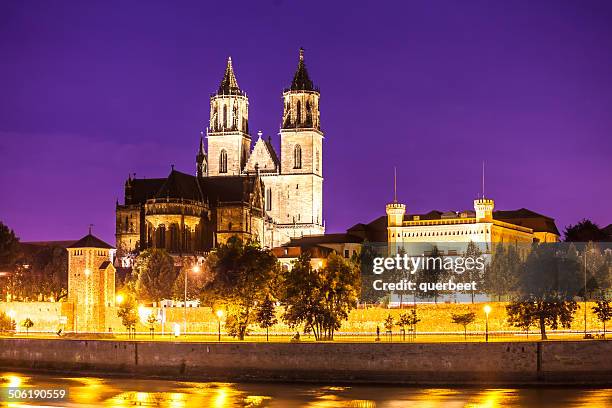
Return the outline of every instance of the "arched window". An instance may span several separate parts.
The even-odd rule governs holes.
[[[311,110],[311,106],[309,101],[307,101],[306,104],[306,122],[309,124],[311,124],[312,119]]]
[[[272,209],[272,192],[271,188],[268,188],[266,192],[266,209],[267,211],[271,211]]]
[[[302,122],[301,119],[301,103],[298,99],[297,103],[296,112],[297,112],[296,119],[296,124],[298,124]]]
[[[318,148],[316,151],[315,160],[316,171],[318,172],[319,170],[319,162],[320,160]]]
[[[294,151],[294,169],[301,169],[302,167],[302,154],[301,147],[299,144],[295,146]]]
[[[223,149],[220,154],[219,163],[219,173],[227,173],[227,154],[226,150]]]
[[[226,129],[227,127],[227,105],[224,105],[223,110],[223,129]]]

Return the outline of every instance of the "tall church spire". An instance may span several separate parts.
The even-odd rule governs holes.
[[[311,91],[315,90],[312,80],[309,77],[304,61],[304,49],[300,47],[299,54],[299,60],[298,67],[295,74],[291,85],[290,90],[295,91]]]
[[[225,72],[217,93],[219,95],[242,95],[242,91],[241,91],[237,82],[232,63],[231,55],[228,59],[226,68]]]
[[[200,142],[197,157],[196,155],[197,171],[197,177],[203,177],[207,176],[208,169],[207,168],[208,163],[207,162],[207,156],[204,145],[204,136],[202,131],[200,134]]]

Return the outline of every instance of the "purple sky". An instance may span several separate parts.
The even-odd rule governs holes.
[[[612,1],[431,1],[347,3],[278,1],[237,2],[95,2],[3,1],[0,6],[0,216],[24,240],[72,239],[84,235],[90,222],[98,236],[114,244],[114,199],[123,197],[123,182],[130,171],[146,177],[167,176],[171,163],[184,172],[193,172],[199,133],[208,123],[209,96],[219,85],[228,55],[232,56],[239,84],[250,97],[250,129],[272,135],[276,144],[282,110],[281,91],[288,86],[296,67],[299,46],[306,48],[306,63],[312,78],[321,89],[321,122],[326,138],[324,144],[324,216],[330,233],[384,214],[384,206],[392,197],[393,165],[398,165],[398,195],[410,212],[469,209],[480,190],[481,160],[487,160],[486,192],[500,209],[528,208],[556,218],[559,229],[586,216],[604,226],[611,222],[612,94]]]

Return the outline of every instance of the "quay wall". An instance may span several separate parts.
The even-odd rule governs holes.
[[[464,384],[539,384],[612,385],[612,341],[565,341],[466,343],[280,343],[247,342],[215,343],[56,339],[1,338],[0,343],[0,367],[7,369],[42,370],[119,375],[151,376],[195,380],[262,381],[307,381],[341,383]]]

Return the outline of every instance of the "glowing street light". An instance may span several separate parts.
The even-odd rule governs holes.
[[[485,337],[487,343],[488,341],[488,321],[489,313],[491,312],[491,308],[489,305],[485,305],[484,307],[484,311],[486,316],[486,332]]]
[[[187,331],[187,287],[188,273],[188,269],[184,269],[184,284],[185,282],[184,289],[184,332],[186,335]],[[200,268],[198,265],[194,265],[190,270],[194,273],[198,273],[200,272]]]
[[[219,310],[216,311],[216,313],[218,320],[218,342],[220,342],[221,338],[220,330],[221,326],[221,319],[223,315],[223,311],[219,309]]]
[[[122,304],[124,300],[124,296],[121,294],[117,294],[115,299],[117,304],[120,305]]]

